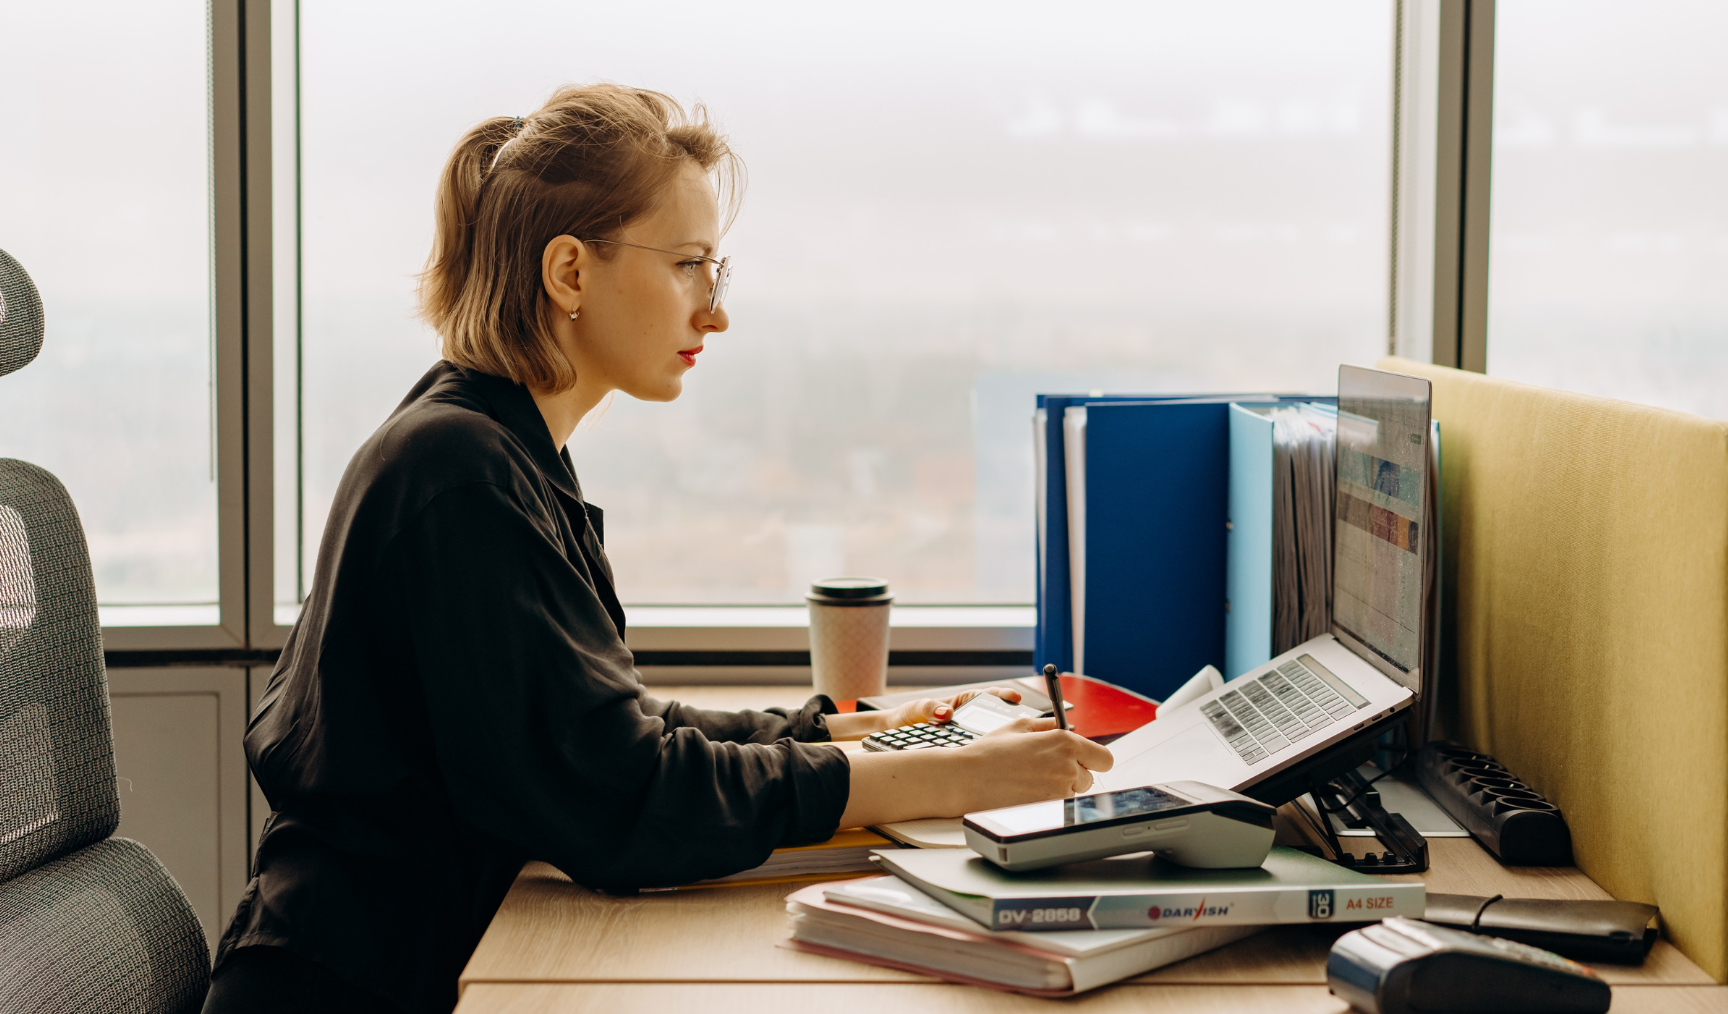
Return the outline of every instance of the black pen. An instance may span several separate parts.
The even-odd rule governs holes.
[[[1059,729],[1065,730],[1069,728],[1065,713],[1065,708],[1057,668],[1054,664],[1045,664],[1043,674],[1046,683],[1048,695],[1052,703],[1053,713]]]

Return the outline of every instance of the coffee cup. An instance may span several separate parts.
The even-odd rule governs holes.
[[[812,670],[814,691],[839,702],[885,693],[889,645],[891,595],[886,581],[881,579],[842,577],[814,581],[807,597]]]

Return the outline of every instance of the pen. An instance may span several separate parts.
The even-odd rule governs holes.
[[[1053,713],[1059,729],[1065,730],[1069,728],[1065,713],[1065,708],[1057,668],[1054,664],[1045,664],[1043,671],[1048,693],[1052,703]]]

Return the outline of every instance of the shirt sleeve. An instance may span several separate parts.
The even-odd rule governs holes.
[[[839,711],[828,696],[817,694],[796,711],[776,707],[760,711],[721,711],[696,708],[676,702],[660,701],[644,695],[640,699],[644,712],[658,716],[670,727],[687,727],[700,729],[710,740],[765,743],[789,737],[800,742],[832,742],[825,718]]]
[[[565,556],[555,520],[535,501],[488,481],[441,491],[393,541],[381,564],[386,592],[401,607],[421,691],[433,759],[457,819],[557,866],[578,883],[611,890],[670,885],[731,874],[759,864],[777,846],[822,841],[834,833],[849,796],[849,763],[839,749],[798,741],[800,731],[813,737],[822,704],[813,702],[795,716],[753,712],[735,716],[643,700],[631,657],[606,613],[585,562]]]

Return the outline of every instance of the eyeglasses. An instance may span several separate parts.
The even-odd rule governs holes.
[[[699,255],[689,255],[678,251],[647,247],[638,244],[604,239],[584,239],[583,242],[626,246],[649,251],[669,254],[704,263],[717,265],[717,273],[711,289],[708,309],[710,313],[717,311],[723,303],[729,285],[730,275],[730,256],[717,259]]]

